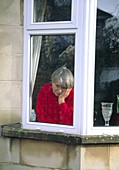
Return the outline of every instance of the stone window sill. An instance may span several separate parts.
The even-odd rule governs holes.
[[[68,144],[84,145],[89,144],[112,144],[119,143],[119,136],[117,135],[96,135],[98,136],[90,135],[92,136],[86,135],[73,135],[67,134],[56,132],[48,132],[37,130],[23,129],[21,125],[21,123],[13,123],[15,124],[2,125],[1,128],[1,136],[8,137],[30,139],[35,139],[40,140],[51,141],[60,142]]]

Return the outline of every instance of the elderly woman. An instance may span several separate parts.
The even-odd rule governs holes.
[[[73,125],[73,106],[74,90],[73,85],[74,87],[74,80],[73,75],[70,70],[63,66],[55,71],[52,75],[51,77],[52,83],[46,84],[42,86],[40,90],[37,98],[36,107],[36,117],[38,122],[41,122],[58,124]]]

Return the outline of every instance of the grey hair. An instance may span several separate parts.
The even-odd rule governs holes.
[[[52,73],[51,77],[52,83],[59,83],[57,84],[61,85],[61,87],[66,89],[69,88],[73,88],[74,86],[74,78],[72,73],[68,68],[67,70],[66,66],[63,66],[61,67],[54,72]]]

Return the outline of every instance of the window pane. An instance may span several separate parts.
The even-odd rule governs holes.
[[[71,0],[47,0],[49,1],[45,0],[34,0],[34,11],[33,22],[47,22],[64,21],[71,21]]]
[[[57,69],[64,65],[74,74],[74,65],[75,45],[75,35],[73,34],[68,34],[64,35],[45,35],[31,36],[32,59],[30,60],[32,61],[31,65],[32,75],[31,73],[32,89],[32,97],[31,95],[32,101],[32,111],[35,110],[37,96],[40,89],[42,85],[46,84],[51,82],[51,74]]]
[[[106,102],[113,103],[112,115],[107,117],[107,120],[110,116],[110,120],[109,122],[110,126],[115,126],[119,125],[119,1],[117,0],[98,0],[97,16],[96,35],[96,43],[95,70],[95,83],[94,104],[94,126],[105,126],[104,117],[103,119],[102,113],[102,109],[104,112],[104,107],[102,108],[101,104],[102,102]],[[107,112],[110,111],[109,109]]]

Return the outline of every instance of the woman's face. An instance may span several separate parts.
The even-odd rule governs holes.
[[[60,96],[59,95],[63,93],[61,92],[63,92],[67,89],[62,88],[61,85],[60,85],[57,83],[52,83],[52,86],[53,92],[56,96]]]

